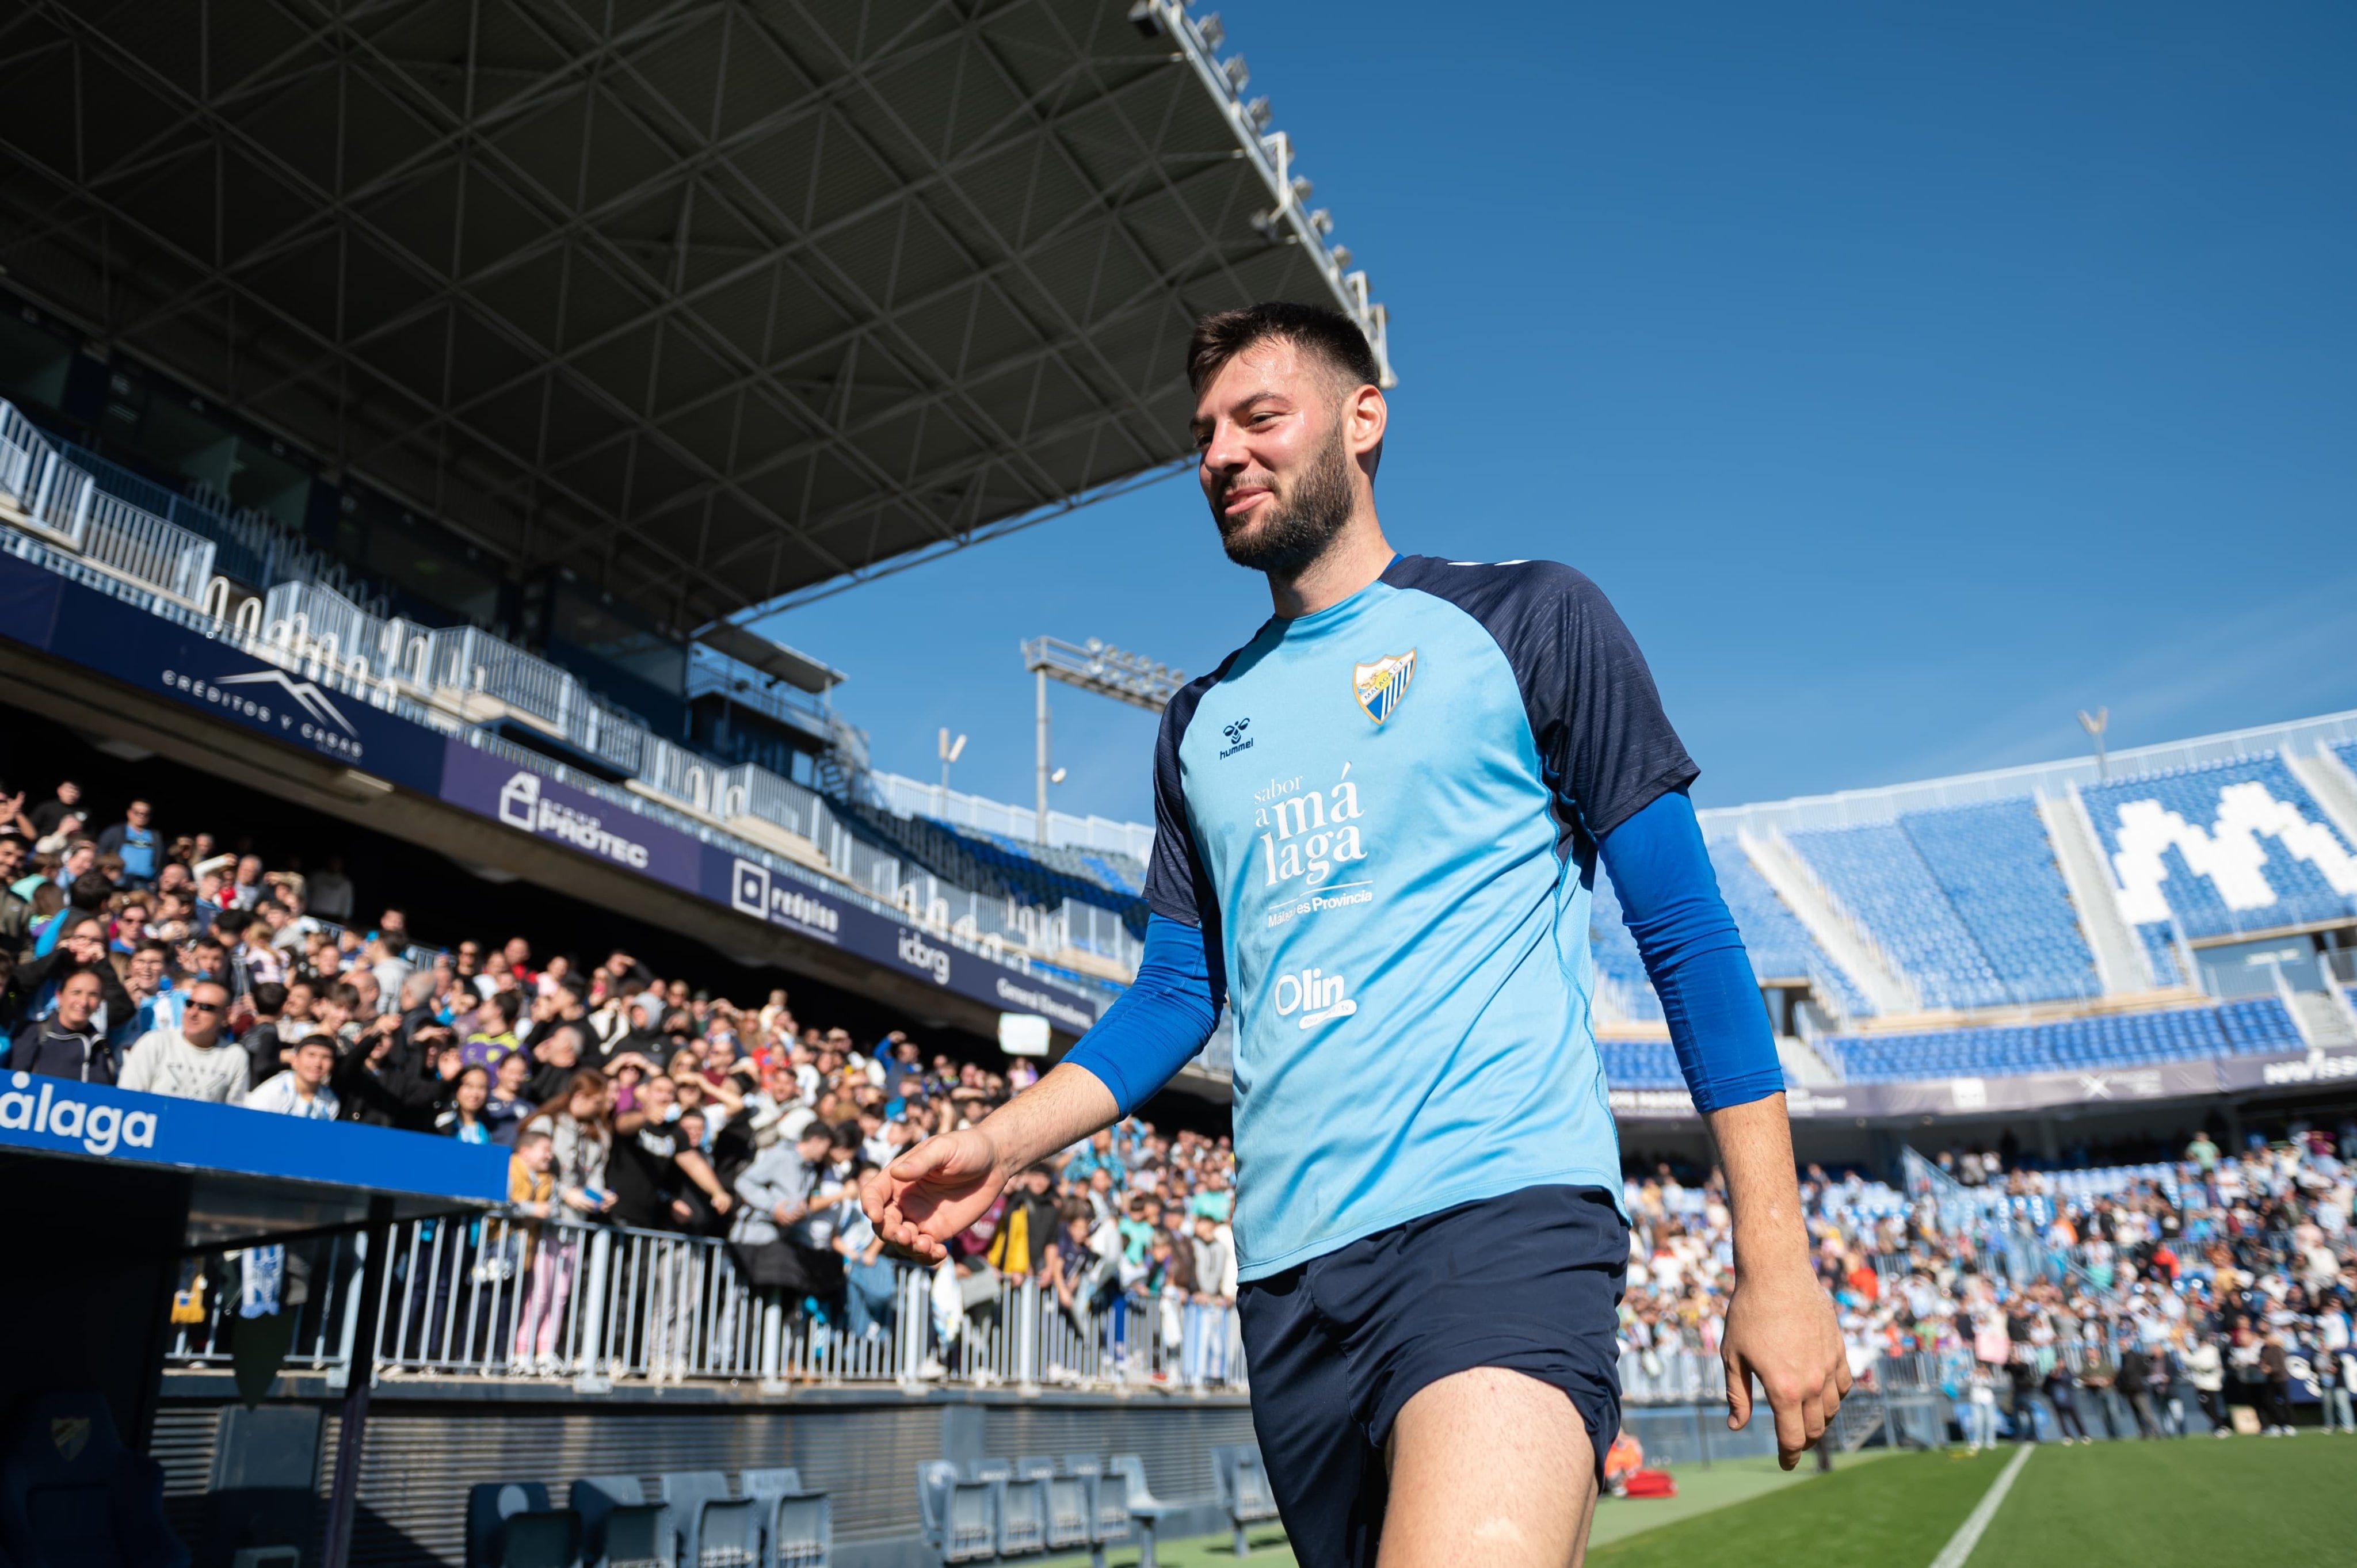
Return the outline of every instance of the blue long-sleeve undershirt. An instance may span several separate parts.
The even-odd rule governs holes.
[[[1784,1090],[1783,1079],[1758,982],[1721,894],[1688,796],[1680,789],[1659,797],[1601,839],[1599,852],[1663,1008],[1684,1076],[1697,1109],[1706,1112],[1759,1100]]]
[[[1602,838],[1600,852],[1665,1015],[1683,1072],[1698,1110],[1707,1112],[1781,1092],[1783,1079],[1756,979],[1718,887],[1690,800],[1683,790],[1663,794]],[[1208,957],[1200,929],[1162,915],[1150,916],[1136,980],[1064,1059],[1097,1076],[1114,1096],[1123,1115],[1161,1087],[1203,1047],[1218,1020]]]
[[[1219,1005],[1213,994],[1205,944],[1200,929],[1158,914],[1149,916],[1143,953],[1134,983],[1063,1059],[1095,1075],[1113,1094],[1124,1116],[1161,1087],[1202,1048],[1217,1024]]]

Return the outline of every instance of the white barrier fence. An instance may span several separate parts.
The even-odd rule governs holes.
[[[1174,1388],[1233,1391],[1244,1388],[1243,1359],[1234,1308],[1168,1292],[1114,1291],[1067,1304],[1036,1280],[931,1271],[885,1262],[848,1271],[843,1289],[821,1302],[751,1285],[720,1240],[607,1226],[564,1225],[490,1216],[413,1221],[394,1227],[380,1308],[377,1363],[382,1370],[415,1376],[564,1379],[592,1393],[621,1379],[650,1383],[755,1380],[769,1389],[802,1382]],[[296,1315],[287,1367],[338,1374],[352,1361],[364,1240],[341,1237],[288,1247],[280,1309]],[[188,1368],[229,1366],[252,1255],[233,1252],[209,1259],[202,1321],[178,1325],[167,1365]]]

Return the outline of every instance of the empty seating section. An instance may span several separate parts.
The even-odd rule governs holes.
[[[2032,1025],[1876,1036],[1822,1036],[1816,1043],[1840,1064],[1849,1079],[1869,1081],[1962,1075],[1979,1076],[2146,1065],[2160,1061],[2300,1050],[2305,1043],[2291,1015],[2279,998],[2266,997],[2200,1007],[2069,1019]]]
[[[943,1563],[982,1563],[1086,1551],[1096,1568],[1104,1568],[1106,1548],[1135,1542],[1140,1548],[1139,1568],[1152,1568],[1155,1559],[1155,1525],[1170,1509],[1146,1492],[1141,1462],[1136,1455],[1067,1455],[1060,1460],[1047,1456],[921,1461],[916,1466],[916,1481],[925,1541]],[[1230,1450],[1214,1450],[1215,1465]]]
[[[1135,935],[1142,937],[1146,911],[1142,897],[1143,868],[1118,875],[1113,869],[1121,857],[1103,852],[1044,846],[921,817],[902,817],[882,807],[856,801],[830,801],[844,825],[888,852],[918,865],[943,881],[1052,910],[1069,899],[1118,914]]]
[[[1663,1017],[1658,996],[1652,992],[1636,942],[1627,928],[1610,880],[1599,865],[1594,878],[1590,926],[1591,947],[1600,991],[1611,996],[1619,1012],[1628,1018],[1659,1023]]]
[[[674,1472],[658,1477],[659,1500],[650,1500],[636,1475],[583,1477],[571,1484],[567,1509],[551,1509],[547,1487],[536,1482],[493,1482],[476,1485],[469,1494],[466,1530],[467,1568],[637,1568],[644,1563],[680,1568],[828,1568],[832,1547],[831,1506],[826,1494],[803,1489],[796,1468],[745,1469],[733,1491],[725,1472]]]
[[[2080,921],[2035,802],[2019,798],[1900,816],[1899,824],[1995,974],[2019,1001],[2040,1001],[2099,995],[2102,988]]]
[[[1599,1039],[1598,1048],[1610,1087],[1627,1089],[1683,1087],[1684,1079],[1674,1047],[1668,1040]]]
[[[2000,981],[1904,829],[1893,822],[1791,832],[1786,838],[1832,894],[1912,981],[1928,1006],[1971,1007],[1994,1005],[2018,1000]]]
[[[2357,913],[2357,857],[2281,757],[2270,753],[2083,787],[2081,792],[2119,887],[2123,913],[2138,928],[2174,926],[2190,940],[2340,919]]]
[[[1800,921],[1788,910],[1735,839],[1722,839],[1707,843],[1721,891],[1743,939],[1754,970],[1764,980],[1817,978],[1832,985],[1843,1012],[1851,1016],[1871,1015],[1876,1008],[1813,939]]]

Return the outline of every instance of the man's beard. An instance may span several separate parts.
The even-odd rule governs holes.
[[[1313,462],[1283,494],[1272,493],[1270,499],[1243,519],[1231,521],[1221,510],[1222,497],[1212,503],[1226,555],[1238,565],[1279,578],[1297,578],[1324,553],[1347,523],[1354,503],[1351,460],[1339,428]]]

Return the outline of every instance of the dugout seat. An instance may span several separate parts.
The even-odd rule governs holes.
[[[756,1498],[733,1497],[725,1473],[717,1471],[666,1473],[659,1477],[662,1502],[669,1508],[671,1527],[677,1542],[677,1561],[681,1568],[752,1568],[760,1556],[759,1501]]]
[[[739,1487],[746,1497],[758,1500],[766,1563],[769,1568],[829,1568],[831,1551],[831,1499],[828,1493],[806,1490],[795,1467],[748,1469],[739,1475]]]
[[[924,1535],[945,1564],[989,1560],[997,1554],[996,1487],[988,1481],[963,1479],[956,1463],[937,1459],[917,1465],[917,1482]]]
[[[582,1534],[580,1516],[572,1509],[553,1509],[546,1487],[538,1482],[490,1482],[469,1488],[464,1555],[468,1568],[579,1568]]]
[[[1233,1526],[1233,1552],[1239,1560],[1248,1555],[1247,1526],[1280,1517],[1256,1445],[1240,1444],[1213,1447],[1211,1454],[1221,1505]]]
[[[676,1568],[676,1543],[667,1505],[648,1502],[636,1475],[583,1477],[571,1484],[569,1501],[582,1520],[584,1561],[587,1568],[619,1568],[624,1564],[659,1563]]]
[[[104,1397],[92,1391],[55,1391],[27,1396],[13,1412],[0,1479],[0,1552],[20,1568],[187,1568],[190,1555],[166,1523],[162,1500],[163,1472],[157,1463],[124,1446]]]

